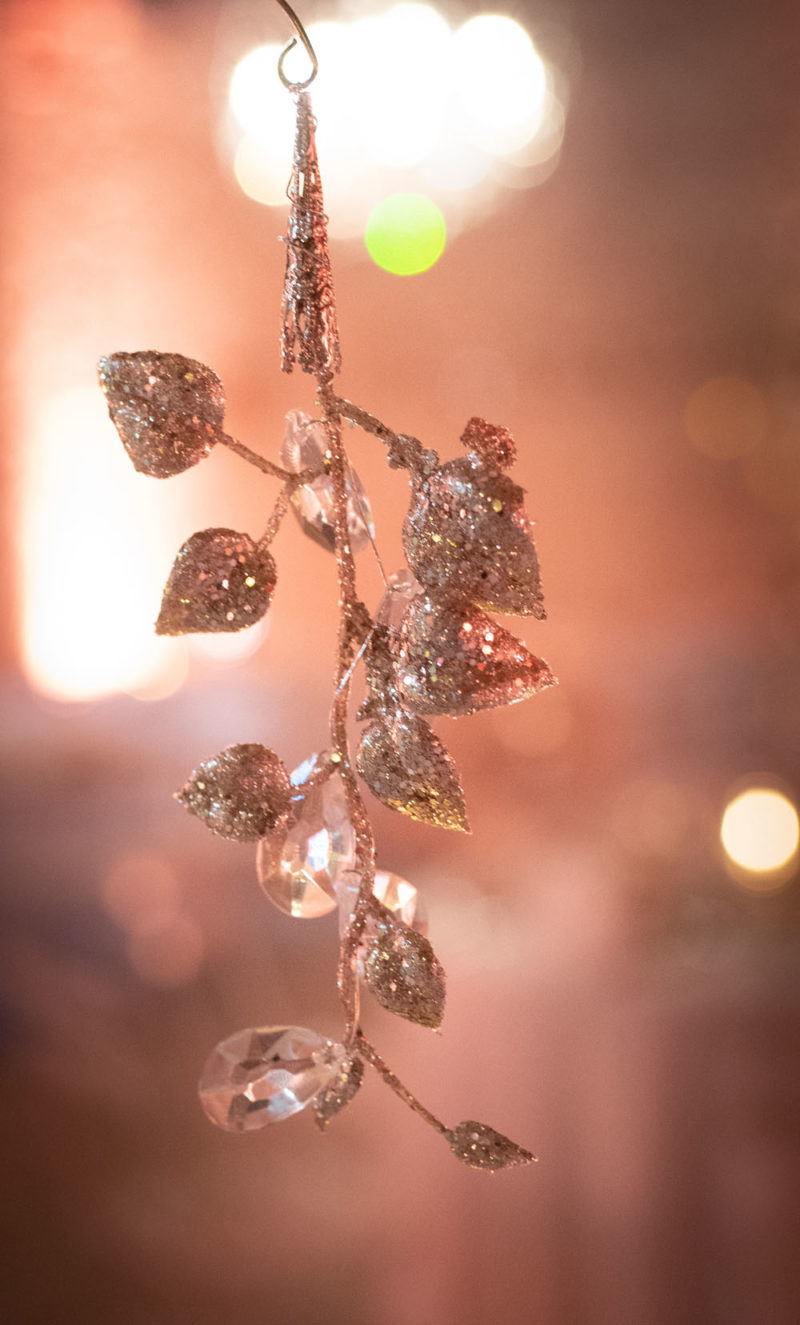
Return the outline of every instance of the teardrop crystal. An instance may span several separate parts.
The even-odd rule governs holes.
[[[301,1110],[336,1077],[345,1054],[343,1047],[310,1030],[299,1027],[278,1026],[242,1030],[217,1045],[205,1064],[198,1087],[201,1104],[209,1120],[226,1131],[240,1132],[258,1129],[268,1123],[282,1120]]]
[[[373,897],[407,926],[423,936],[427,934],[428,924],[427,911],[416,887],[397,874],[386,871],[377,871],[373,882]],[[344,877],[338,889],[340,920],[340,934],[344,935],[350,923],[358,897],[359,877],[354,871]],[[371,930],[371,918],[366,922],[365,933],[369,938]]]
[[[275,906],[286,914],[301,918],[316,918],[334,910],[337,905],[337,890],[343,878],[355,865],[355,836],[349,816],[344,786],[340,774],[334,771],[324,780],[303,791],[303,786],[328,760],[327,754],[312,756],[291,773],[291,784],[297,789],[293,799],[294,819],[289,830],[264,837],[259,844],[257,854],[257,874],[264,893]]]
[[[305,533],[328,551],[335,551],[335,504],[332,479],[329,474],[323,473],[309,483],[301,485],[292,494],[291,501],[294,512]],[[308,468],[322,466],[328,442],[323,423],[296,409],[286,416],[286,431],[280,454],[282,464],[294,474]],[[375,535],[371,507],[358,475],[348,466],[346,480],[348,497],[347,506],[347,520],[352,552],[356,553],[364,549]]]

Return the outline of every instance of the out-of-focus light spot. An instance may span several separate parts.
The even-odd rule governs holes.
[[[546,70],[527,33],[516,21],[507,16],[486,14],[470,19],[456,32],[453,43],[453,78],[462,113],[480,143],[493,151],[516,150],[532,137],[539,127],[547,89]]]
[[[421,174],[428,186],[438,191],[462,192],[473,188],[486,178],[492,166],[492,157],[468,141],[455,139],[441,144],[433,154],[424,162]]]
[[[724,810],[720,830],[721,843],[731,862],[751,875],[738,880],[753,891],[763,891],[782,886],[786,878],[781,872],[796,857],[800,840],[800,823],[796,809],[790,800],[778,790],[768,787],[750,787],[734,797]]]
[[[129,934],[127,947],[130,964],[141,979],[150,984],[165,988],[174,988],[186,985],[192,981],[202,966],[205,949],[203,934],[196,922],[185,914],[170,911],[161,915],[153,915]]]
[[[179,902],[179,885],[177,877],[168,862],[160,857],[143,854],[125,855],[113,864],[106,877],[102,889],[103,904],[108,914],[125,929],[134,929],[147,924],[151,919],[177,910]]]
[[[162,664],[157,675],[132,687],[124,687],[124,692],[140,702],[158,702],[168,698],[179,690],[188,676],[189,664],[187,642],[182,639],[166,639],[162,637],[160,643],[163,654]]]
[[[687,434],[694,446],[715,459],[733,459],[746,454],[754,449],[766,434],[769,419],[767,403],[758,388],[748,381],[735,377],[725,376],[711,379],[698,388],[690,395],[685,409],[684,420]]]
[[[447,64],[451,34],[447,22],[436,10],[424,4],[404,3],[396,6],[380,17],[364,19],[354,24],[351,31],[353,71],[362,88],[362,134],[369,151],[379,160],[397,168],[406,168],[426,159],[442,135],[446,87],[441,75]]]
[[[479,210],[500,185],[518,189],[540,183],[556,166],[565,112],[553,89],[565,90],[564,78],[547,68],[521,24],[504,15],[480,15],[453,31],[439,9],[422,3],[400,3],[379,14],[356,20],[311,24],[307,30],[319,57],[319,73],[313,86],[313,104],[318,121],[317,140],[331,234],[342,238],[362,233],[366,216],[379,200],[396,189],[429,189],[456,211],[464,211],[465,200],[474,190]],[[267,205],[285,207],[292,135],[292,103],[275,72],[282,47],[276,43],[251,50],[238,63],[231,76],[228,103],[236,134],[226,131],[238,183],[248,196]],[[308,73],[308,59],[299,44],[286,59],[286,75],[301,81]],[[530,148],[536,159],[516,159]]]
[[[233,71],[229,91],[229,103],[234,116],[240,127],[256,141],[268,141],[275,139],[284,144],[292,142],[294,113],[292,101],[277,76],[277,62],[282,48],[275,45],[263,45],[249,51],[238,63]]]
[[[238,632],[191,636],[189,646],[192,654],[219,666],[238,664],[255,654],[268,636],[268,618],[264,617],[253,626]]]
[[[119,691],[129,692],[166,685],[175,689],[175,660],[153,634],[153,621],[163,586],[164,567],[175,553],[169,519],[159,519],[159,496],[131,482],[130,464],[110,424],[101,393],[96,388],[78,387],[45,402],[28,439],[23,474],[19,538],[22,587],[23,666],[32,685],[43,694],[61,700],[92,700]],[[162,516],[171,498],[160,502]]]
[[[288,205],[286,190],[289,177],[285,152],[278,151],[278,142],[273,139],[269,145],[246,135],[239,142],[234,155],[234,172],[237,182],[244,193],[253,200],[268,206]]]
[[[800,511],[800,422],[776,435],[771,436],[742,461],[745,479],[748,489],[757,500],[772,508],[795,512]]]
[[[371,213],[366,226],[365,240],[368,251],[375,264],[394,274],[401,275],[419,274],[434,265],[442,255],[446,241],[446,230],[444,216],[436,204],[424,195],[397,193],[385,198]]]

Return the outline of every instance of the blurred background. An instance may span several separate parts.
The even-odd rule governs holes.
[[[539,1153],[539,1166],[492,1176],[467,1170],[374,1077],[323,1137],[306,1114],[246,1138],[213,1130],[194,1099],[198,1072],[213,1044],[243,1026],[278,1023],[339,1035],[335,917],[294,921],[270,907],[257,886],[251,849],[215,838],[170,799],[198,761],[237,741],[264,741],[293,766],[324,745],[335,639],[335,564],[288,519],[275,543],[280,585],[265,623],[240,636],[158,640],[151,633],[163,583],[180,542],[209,524],[260,533],[276,490],[225,451],[166,484],[135,474],[108,419],[93,365],[111,350],[176,350],[214,366],[227,387],[229,431],[274,459],[289,408],[313,409],[312,382],[280,374],[277,349],[291,124],[273,64],[291,29],[269,0],[6,0],[2,7],[2,487],[2,1034],[4,1320],[156,1325],[326,1321],[351,1325],[478,1325],[497,1320],[545,1325],[793,1325],[800,1317],[796,1260],[800,1000],[796,806],[800,792],[800,118],[797,94],[800,18],[790,3],[528,0],[495,10],[310,0],[302,12],[323,62],[315,98],[344,356],[343,393],[450,458],[473,413],[512,429],[541,555],[549,621],[509,623],[557,672],[561,685],[526,704],[437,725],[460,766],[474,834],[469,839],[412,824],[371,801],[380,861],[420,889],[450,986],[443,1034],[434,1035],[366,1006],[365,1026],[391,1065],[439,1116],[481,1118]],[[407,489],[375,440],[352,433],[351,456],[372,500],[383,560],[397,569]],[[382,588],[371,556],[361,555],[362,595],[374,607]]]

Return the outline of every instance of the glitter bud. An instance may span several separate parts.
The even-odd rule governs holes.
[[[224,528],[215,528],[196,532],[180,548],[164,589],[161,606],[155,629],[158,635],[235,632],[254,624],[266,613],[277,578],[276,564],[269,550],[256,544],[248,535]]]
[[[523,490],[498,469],[484,465],[476,455],[451,460],[414,486],[410,508],[402,533],[407,560],[418,581],[429,591],[456,593],[483,608],[520,615],[545,616],[537,555],[523,504]]]
[[[136,469],[153,477],[166,478],[187,470],[206,456],[222,434],[225,400],[221,381],[210,368],[181,354],[141,351],[115,353],[102,358],[98,365],[100,382],[106,397],[110,416]]]
[[[396,648],[398,684],[402,700],[410,710],[419,714],[462,716],[489,708],[516,703],[555,683],[555,679],[544,661],[531,654],[519,640],[471,603],[455,600],[435,601],[430,594],[414,599],[405,615]]]
[[[274,829],[290,807],[291,787],[288,771],[278,756],[263,745],[252,743],[231,746],[199,766],[176,797],[187,810],[201,819],[214,834],[227,838],[242,841],[255,841]]]

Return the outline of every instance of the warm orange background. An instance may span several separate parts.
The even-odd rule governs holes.
[[[513,430],[542,560],[550,621],[518,624],[560,677],[560,688],[521,706],[439,725],[461,768],[475,835],[459,840],[374,809],[380,860],[425,890],[434,945],[449,974],[449,1007],[441,1038],[366,1008],[371,1036],[412,1088],[445,1118],[481,1117],[540,1153],[539,1167],[491,1177],[468,1171],[374,1079],[323,1139],[305,1115],[258,1136],[228,1137],[208,1126],[193,1098],[199,1066],[215,1041],[244,1025],[287,1021],[336,1035],[335,921],[291,922],[264,903],[247,849],[212,838],[169,799],[198,760],[235,741],[265,740],[292,765],[323,742],[333,653],[335,588],[332,562],[288,523],[276,543],[281,578],[266,645],[237,670],[195,662],[184,689],[158,704],[120,698],[76,707],[36,699],[19,672],[16,519],[28,428],[42,395],[92,383],[98,354],[122,348],[177,350],[212,364],[227,386],[231,432],[274,455],[286,409],[312,405],[310,383],[277,370],[282,215],[245,200],[213,151],[228,11],[219,1],[9,0],[3,6],[3,488],[7,529],[2,582],[3,988],[4,1320],[113,1325],[299,1325],[323,1319],[334,1325],[690,1325],[794,1325],[799,1316],[795,1225],[798,1001],[796,881],[770,896],[747,895],[727,877],[717,840],[720,811],[742,778],[763,771],[800,792],[800,522],[798,17],[794,5],[624,0],[517,6],[520,21],[568,37],[572,91],[562,163],[542,188],[507,196],[426,275],[405,281],[373,268],[356,243],[333,245],[348,396],[451,456],[468,415],[481,413]],[[110,872],[133,853],[158,860],[141,886],[179,898],[187,977],[149,984],[131,964],[124,927],[108,906]],[[745,458],[715,459],[691,444],[684,421],[688,398],[709,379],[732,375],[753,384],[766,404],[768,431]],[[188,533],[211,523],[258,531],[273,491],[226,454],[183,477]],[[386,560],[397,566],[404,486],[372,440],[353,435],[352,456],[372,497]],[[268,14],[263,37],[278,41],[286,28]]]

